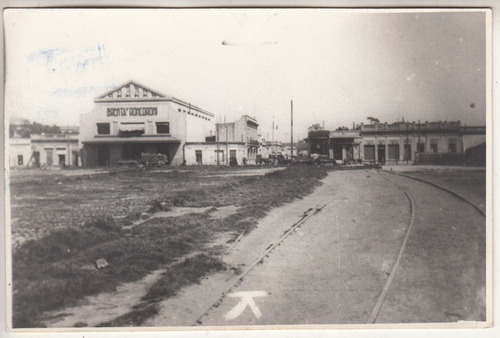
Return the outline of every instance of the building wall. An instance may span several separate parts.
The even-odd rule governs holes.
[[[463,138],[463,150],[464,152],[468,149],[475,146],[479,145],[483,143],[486,143],[486,135],[464,135]]]
[[[485,142],[485,127],[462,127],[459,121],[455,122],[428,122],[420,124],[400,122],[392,124],[380,123],[369,125],[361,125],[357,130],[335,131],[330,132],[326,130],[314,131],[309,132],[309,143],[311,152],[337,159],[346,159],[347,152],[352,146],[354,158],[367,162],[388,163],[411,163],[415,161],[419,143],[424,147],[420,151],[424,153],[449,154],[454,153],[464,153],[467,148]],[[350,140],[345,139],[352,134],[354,137]],[[405,152],[405,147],[409,147],[409,153]]]
[[[256,120],[248,116],[243,115],[240,119],[234,122],[228,123],[221,123],[217,124],[218,128],[219,136],[219,142],[226,142],[226,129],[227,131],[227,140],[230,142],[243,142],[258,141],[259,137],[258,132],[258,125]]]
[[[410,157],[407,161],[414,161],[417,150],[419,138],[415,135],[408,136],[404,135],[394,136],[387,136],[362,136],[360,146],[361,159],[364,161],[370,161],[365,154],[365,145],[377,145],[383,148],[385,153],[385,162],[406,162],[405,153],[405,146],[406,144],[410,145]],[[450,144],[455,144],[455,152],[463,152],[463,147],[461,137],[455,134],[456,135],[420,135],[420,142],[424,144],[424,152],[435,152],[432,145],[435,144],[436,146],[437,153],[445,153],[452,152],[450,149]],[[390,145],[398,145],[399,156],[390,156],[389,149]],[[379,162],[383,159],[378,158],[379,153],[376,150],[375,155],[375,161]]]
[[[28,163],[31,157],[32,153],[31,143],[31,139],[27,138],[10,138],[9,141],[8,155],[9,157],[9,168],[24,168],[28,167]],[[21,160],[22,164],[19,163],[19,160]]]
[[[242,138],[242,135],[237,134],[236,131],[236,123],[232,122],[233,123],[220,123],[216,125],[218,136],[219,143],[220,142],[244,142],[239,140]]]
[[[80,150],[78,139],[78,135],[68,135],[60,134],[50,135],[32,135],[31,141],[32,143],[33,154],[38,153],[41,166],[55,167],[63,165],[67,167],[77,167],[82,166]],[[64,160],[61,162],[61,157]]]
[[[218,149],[220,156],[219,161],[219,165],[228,165],[228,154],[231,154],[231,151],[235,151],[238,165],[243,164],[243,159],[246,155],[246,147],[244,143],[228,143],[227,148],[225,143],[217,145],[216,143],[198,143],[196,144],[185,144],[184,151],[186,161],[186,165],[199,165],[201,164],[197,161],[197,151],[201,153],[202,160],[201,165],[212,165],[217,165],[217,159],[216,155]]]
[[[123,139],[119,135],[120,130],[140,126],[145,132],[138,137],[145,139],[149,136],[172,138],[179,140],[181,144],[169,145],[170,164],[177,165],[182,164],[184,160],[182,150],[183,145],[187,142],[203,142],[207,136],[215,135],[214,115],[204,110],[178,99],[160,94],[133,83],[128,83],[122,87],[109,92],[96,99],[92,113],[81,115],[81,138],[84,145],[83,153],[86,158],[85,165],[89,167],[96,166],[98,146],[87,142],[91,140],[95,141],[98,134],[97,123],[109,123],[109,137],[116,137],[116,140],[109,141],[109,165],[116,165],[121,159]],[[169,133],[157,133],[157,123],[169,123]],[[151,151],[155,151],[157,147],[151,147]],[[135,91],[137,97],[132,97]]]
[[[229,123],[220,123],[216,125],[219,142],[236,142],[245,143],[246,149],[244,157],[247,164],[256,164],[259,153],[259,144],[260,146],[258,131],[258,124],[256,120],[244,114],[239,120]]]

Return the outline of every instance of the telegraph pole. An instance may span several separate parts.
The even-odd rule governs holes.
[[[275,129],[274,122],[274,117],[273,115],[272,130],[272,138],[271,143],[275,142],[274,141],[274,127]]]
[[[219,166],[219,158],[220,154],[219,145],[219,129],[220,125],[220,121],[217,121],[217,120],[221,120],[216,117],[216,150],[217,149],[216,153],[217,159],[217,166]]]
[[[229,165],[229,158],[228,141],[228,127],[226,123],[226,116],[224,116],[224,122],[226,134],[226,163],[228,167]]]
[[[290,163],[293,163],[293,100],[291,100],[291,158],[292,162]]]

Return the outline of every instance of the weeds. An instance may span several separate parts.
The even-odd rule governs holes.
[[[111,321],[99,324],[100,327],[110,327],[139,326],[147,319],[157,314],[159,310],[158,302],[162,300],[174,296],[183,286],[201,282],[201,278],[212,273],[222,270],[226,268],[225,264],[220,260],[203,254],[199,254],[174,265],[166,272],[159,279],[142,299],[143,302],[135,306],[132,311]]]
[[[174,218],[153,218],[138,226],[125,230],[110,217],[101,215],[95,216],[86,222],[84,227],[71,227],[51,233],[43,238],[26,242],[17,249],[13,256],[13,327],[40,327],[43,312],[77,304],[83,297],[114,290],[118,284],[138,280],[151,272],[187,255],[195,250],[203,251],[206,243],[219,232],[246,233],[256,225],[258,220],[273,208],[302,197],[313,191],[328,171],[324,168],[296,166],[258,178],[238,178],[224,179],[224,184],[197,186],[188,190],[173,191],[166,189],[154,199],[141,203],[150,206],[152,211],[162,210],[162,200],[166,205],[199,207],[233,205],[239,207],[238,212],[221,219],[211,219],[208,214],[192,214]],[[144,298],[145,306],[135,309],[135,313],[104,325],[138,325],[157,311],[156,304],[160,299],[174,295],[183,286],[198,282],[205,275],[224,268],[221,262],[207,255],[198,255],[181,263],[160,278]],[[99,188],[104,185],[122,187],[121,182],[128,173],[99,178]],[[158,174],[144,172],[145,184],[138,180],[135,184],[141,188],[148,189],[157,188],[158,183],[148,181],[150,177],[158,178]],[[105,258],[110,265],[99,270],[94,267],[95,260]],[[192,172],[185,176],[180,173],[175,173],[181,179],[194,180]]]
[[[86,222],[85,221],[85,226],[88,227],[96,228],[106,230],[121,230],[121,225],[116,223],[113,217],[108,215],[96,215],[89,218],[91,219]]]

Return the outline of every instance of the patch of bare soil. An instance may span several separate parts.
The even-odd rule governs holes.
[[[486,170],[478,169],[474,170],[466,169],[442,169],[437,168],[433,169],[406,172],[403,174],[422,179],[439,185],[458,193],[468,199],[484,211],[486,208]]]
[[[41,314],[73,306],[86,297],[112,291],[119,285],[143,279],[147,275],[197,251],[202,255],[179,267],[178,272],[158,279],[150,289],[162,290],[169,285],[177,285],[173,290],[196,282],[206,274],[224,267],[216,258],[242,233],[248,233],[271,208],[288,203],[312,192],[326,172],[325,168],[309,167],[294,167],[278,172],[272,172],[264,176],[203,177],[204,169],[182,172],[173,171],[157,172],[133,171],[101,175],[94,177],[64,177],[60,184],[49,180],[45,182],[23,182],[10,186],[14,197],[12,208],[12,238],[19,238],[24,233],[26,241],[13,248],[13,327],[41,327]],[[135,309],[121,318],[100,324],[112,326],[130,323],[140,323],[156,312],[156,304],[161,298],[161,291],[155,298],[146,300],[146,305]],[[180,212],[174,217],[150,217],[169,208],[196,212]],[[110,265],[102,269],[87,268],[104,258]],[[139,226],[126,226],[142,218]],[[25,209],[22,205],[31,203],[35,208]],[[168,291],[163,297],[171,297],[176,291]]]

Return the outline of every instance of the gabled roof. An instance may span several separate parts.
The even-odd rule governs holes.
[[[126,82],[116,88],[110,90],[94,99],[95,102],[118,101],[141,101],[145,100],[149,101],[162,100],[167,100],[172,98],[155,90],[149,88],[137,82],[131,80],[131,81]]]
[[[188,102],[184,101],[172,96],[169,96],[155,90],[149,88],[135,81],[129,80],[131,81],[126,82],[114,89],[110,90],[94,99],[94,102],[114,102],[153,101],[170,101],[184,106],[190,109],[196,110],[214,118],[215,115]]]

